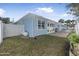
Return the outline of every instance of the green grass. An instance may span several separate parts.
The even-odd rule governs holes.
[[[19,55],[25,56],[23,55],[28,56],[61,56],[65,55],[64,51],[64,47],[66,39],[66,38],[57,37],[53,36],[45,35],[40,36],[36,37],[36,39],[32,38],[28,39],[27,38],[23,38],[22,36],[13,37],[4,39],[3,43],[0,45],[0,55],[8,55],[21,56]]]

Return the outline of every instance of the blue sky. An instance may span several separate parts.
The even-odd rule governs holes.
[[[32,13],[43,16],[44,17],[49,18],[49,19],[57,21],[62,18],[66,20],[68,19],[72,19],[73,17],[71,15],[67,15],[67,10],[66,5],[68,4],[64,3],[9,3],[5,4],[7,3],[3,3],[1,4],[0,2],[0,16],[5,17],[10,17],[12,22],[13,18],[14,18],[14,21],[16,21],[20,19],[22,17],[28,13]]]

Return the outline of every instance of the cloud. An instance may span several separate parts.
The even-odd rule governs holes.
[[[3,16],[4,15],[6,11],[5,10],[0,8],[0,16]]]
[[[35,8],[31,10],[27,10],[26,12],[27,14],[30,13],[36,14],[44,17],[49,19],[53,19],[54,13],[54,9],[50,7],[45,7],[41,8],[43,7],[39,8],[40,7],[36,8]]]
[[[72,15],[65,13],[60,16],[62,17],[67,17],[72,16]]]
[[[68,14],[64,13],[66,14],[61,15],[64,17],[68,16]]]
[[[73,15],[65,13],[61,15],[63,16],[61,17],[72,17]]]
[[[40,12],[51,13],[53,12],[53,9],[49,7],[48,8],[44,7],[45,8],[38,8],[37,7],[36,12]]]
[[[60,15],[60,18],[67,20],[69,19],[73,19],[74,16],[70,14],[64,13]]]

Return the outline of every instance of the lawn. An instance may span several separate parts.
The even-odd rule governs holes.
[[[41,35],[43,36],[39,36],[35,38],[29,38],[31,39],[27,38],[26,38],[22,36],[18,36],[4,39],[3,43],[0,45],[0,55],[4,55],[19,56],[64,56],[65,55],[64,50],[64,49],[66,38],[63,38],[54,36],[46,35]]]

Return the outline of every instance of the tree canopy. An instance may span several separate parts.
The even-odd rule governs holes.
[[[9,17],[5,17],[4,19],[4,17],[0,17],[0,19],[2,22],[8,24],[6,23],[10,23],[10,18]]]
[[[75,15],[75,16],[79,16],[79,3],[71,3],[67,5],[68,9],[70,9],[70,12],[68,13]]]
[[[69,27],[74,27],[76,23],[76,20],[72,20],[68,19],[68,20],[61,19],[57,22],[63,23]]]
[[[66,20],[65,23],[70,23],[72,21],[70,20]]]
[[[64,23],[64,19],[61,19],[57,22]]]

